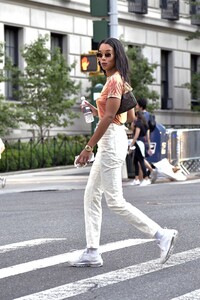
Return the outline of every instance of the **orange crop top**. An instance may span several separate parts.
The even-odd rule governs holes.
[[[102,119],[105,113],[106,107],[106,102],[108,98],[116,98],[121,99],[121,97],[124,92],[124,83],[118,71],[111,75],[113,76],[108,77],[106,82],[101,92],[100,97],[96,100],[97,106],[99,119]],[[127,112],[121,114],[119,114],[114,118],[113,123],[120,125],[125,123],[127,119]]]

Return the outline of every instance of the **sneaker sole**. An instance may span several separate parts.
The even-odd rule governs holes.
[[[102,263],[96,264],[85,263],[81,264],[72,264],[68,262],[71,267],[81,267],[79,268],[87,267],[91,267],[95,268],[96,266],[96,268],[104,266],[103,265],[103,263],[101,264]]]
[[[166,258],[161,261],[162,264],[166,263],[168,259],[169,259],[173,252],[174,246],[175,243],[178,236],[178,232],[177,230],[174,234],[174,236],[172,237],[170,246],[168,251],[165,257]]]

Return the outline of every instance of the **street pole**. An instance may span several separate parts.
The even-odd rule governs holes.
[[[117,0],[109,0],[110,11],[109,13],[110,17],[109,20],[110,18],[110,37],[117,38],[118,38],[118,17],[117,4]]]

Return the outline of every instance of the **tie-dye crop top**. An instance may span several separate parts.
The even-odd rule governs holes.
[[[111,75],[113,76],[108,77],[106,82],[99,97],[96,102],[97,103],[98,115],[100,120],[102,119],[105,113],[106,107],[106,102],[108,98],[116,98],[121,99],[121,97],[124,92],[124,83],[118,71]],[[116,116],[113,121],[114,124],[120,125],[125,123],[127,119],[127,112],[125,112],[125,113],[117,115]]]

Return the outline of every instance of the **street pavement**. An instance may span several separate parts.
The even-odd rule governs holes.
[[[104,264],[103,268],[71,268],[67,262],[75,255],[82,253],[85,246],[83,193],[91,166],[79,169],[70,166],[65,167],[26,171],[4,174],[7,178],[7,184],[5,188],[0,190],[0,205],[1,209],[0,228],[0,300],[64,300],[72,298],[79,300],[93,299],[108,300],[200,300],[200,286],[199,282],[200,274],[199,264],[200,258],[200,237],[197,233],[199,226],[199,218],[200,204],[199,200],[200,188],[200,179],[199,174],[189,174],[185,182],[173,182],[163,177],[159,177],[155,184],[145,187],[130,186],[132,179],[127,179],[123,171],[124,198],[164,227],[175,228],[180,232],[173,255],[163,267],[159,262],[159,249],[155,240],[151,240],[108,209],[106,202],[102,201],[103,216],[100,252],[102,253]]]
[[[86,183],[88,175],[90,170],[90,166],[83,168],[76,168],[72,166],[66,167],[59,167],[44,169],[24,171],[1,174],[6,177],[6,187],[0,190],[0,194],[18,192],[34,191],[57,190],[79,189],[83,189]]]

